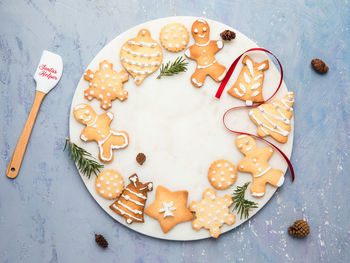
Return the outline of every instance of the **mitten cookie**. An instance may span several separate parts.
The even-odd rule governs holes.
[[[129,143],[129,138],[127,133],[123,131],[118,132],[111,129],[110,125],[114,115],[110,112],[108,112],[98,115],[96,113],[90,105],[86,104],[80,104],[75,106],[73,111],[75,119],[86,126],[81,133],[80,137],[84,142],[91,141],[95,141],[98,143],[99,151],[99,159],[103,162],[108,163],[113,160],[113,149],[119,149],[126,148]]]
[[[189,33],[185,26],[183,24],[177,23],[170,23],[163,27],[160,33],[160,41],[162,46],[167,50],[171,52],[178,52],[183,50],[187,45],[189,41]]]
[[[110,169],[109,170],[105,170],[98,175],[95,181],[95,188],[98,194],[104,198],[107,199],[114,199],[118,197],[121,193],[124,187],[124,181],[122,177],[117,171]]]
[[[281,143],[287,143],[289,133],[291,129],[291,124],[290,120],[293,115],[294,92],[288,92],[288,94],[284,96],[284,98],[276,100],[271,103],[266,103],[261,105],[257,108],[251,109],[249,112],[249,116],[252,121],[258,126],[257,133],[259,136],[264,137],[269,135],[277,141]]]
[[[120,56],[121,62],[124,68],[131,74],[135,81],[136,85],[140,85],[145,78],[149,75],[156,71],[161,64],[163,56],[162,49],[158,43],[152,38],[150,32],[146,29],[141,29],[138,33],[137,37],[131,39],[124,43],[122,47],[120,52]]]
[[[144,209],[147,198],[147,192],[152,191],[153,189],[153,184],[150,182],[144,184],[140,182],[138,176],[135,174],[129,177],[130,183],[123,191],[119,198],[113,203],[110,207],[113,211],[125,218],[127,223],[130,224],[134,222],[138,222],[143,223],[144,221]]]
[[[149,206],[145,209],[145,213],[150,216],[158,220],[161,227],[164,233],[166,233],[172,229],[176,225],[180,223],[188,221],[193,219],[193,215],[187,207],[188,195],[188,191],[177,191],[173,192],[162,186],[158,186],[156,192],[156,200]]]
[[[226,67],[218,63],[214,55],[223,48],[223,42],[219,40],[210,40],[210,29],[209,25],[205,20],[201,19],[197,19],[193,24],[191,29],[192,35],[195,41],[195,44],[186,49],[185,53],[186,57],[196,61],[197,65],[195,72],[192,74],[191,79],[192,84],[196,87],[199,88],[203,86],[207,74],[217,82],[221,82],[225,75]]]
[[[245,101],[247,105],[251,105],[255,102],[263,102],[264,100],[263,96],[262,91],[264,76],[264,71],[269,68],[269,64],[268,60],[262,61],[264,62],[258,63],[254,62],[249,56],[245,56],[242,62],[244,65],[236,81],[233,85],[228,91],[229,94],[234,97]]]
[[[213,187],[217,189],[222,190],[229,188],[237,179],[237,172],[235,167],[233,164],[226,160],[218,160],[211,164],[211,165],[208,171],[208,179],[210,183]]]
[[[192,202],[190,205],[190,210],[196,214],[196,219],[192,223],[192,228],[198,231],[203,227],[209,229],[211,237],[217,238],[221,234],[220,227],[225,223],[231,225],[235,223],[235,216],[232,214],[230,214],[229,207],[232,203],[232,197],[226,194],[223,198],[216,196],[216,190],[212,189],[206,189],[203,194],[203,199],[199,202]]]
[[[260,197],[264,196],[266,183],[273,185],[275,187],[279,187],[283,185],[284,180],[284,176],[283,171],[272,168],[268,163],[268,161],[271,157],[273,153],[272,147],[258,148],[255,141],[252,137],[245,135],[241,135],[236,137],[236,145],[240,152],[246,156],[241,160],[237,166],[237,169],[242,172],[247,172],[252,174],[253,178],[253,182],[250,190],[252,195],[256,197]]]

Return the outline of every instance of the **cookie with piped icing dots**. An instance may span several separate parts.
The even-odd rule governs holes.
[[[219,190],[223,190],[228,188],[234,184],[234,183],[237,179],[237,172],[235,166],[230,162],[224,159],[216,161],[210,165],[208,172],[208,179],[211,185],[215,188]]]
[[[123,189],[124,189],[124,181],[122,177],[117,171],[110,169],[106,170],[105,170],[98,175],[95,181],[95,188],[96,190],[99,195],[106,199],[110,199],[111,200],[116,198],[121,194]]]
[[[163,54],[161,46],[153,39],[152,39],[150,31],[146,29],[141,29],[136,37],[131,39],[124,43],[120,51],[120,59],[123,66],[134,79],[136,85],[140,85],[146,77],[154,72],[158,69],[161,64],[163,58]]]
[[[105,110],[109,109],[112,105],[112,100],[118,99],[122,102],[126,100],[128,96],[128,92],[123,89],[123,83],[128,81],[129,77],[127,73],[123,70],[118,72],[113,69],[113,64],[108,62],[106,59],[99,64],[99,68],[95,73],[89,69],[84,73],[84,79],[89,81],[89,88],[84,91],[84,97],[90,101],[94,98],[98,99],[101,103],[100,102],[100,107]]]
[[[203,227],[209,230],[212,237],[217,238],[221,233],[220,227],[225,223],[231,225],[235,223],[235,216],[229,212],[229,207],[232,203],[232,197],[228,195],[221,197],[216,196],[216,190],[212,189],[206,189],[203,194],[203,199],[199,202],[195,202],[195,201],[190,204],[190,210],[195,213],[196,219],[192,221],[192,228],[198,231]]]
[[[177,23],[171,23],[166,25],[161,29],[160,36],[159,36],[161,44],[165,49],[171,52],[179,52],[183,50],[187,45],[189,41],[189,33],[187,29],[183,24]]]

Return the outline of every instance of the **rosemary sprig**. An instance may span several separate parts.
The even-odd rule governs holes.
[[[84,149],[78,146],[74,143],[68,138],[64,138],[66,139],[65,146],[63,150],[64,152],[67,148],[68,154],[68,155],[74,162],[77,166],[80,172],[90,178],[91,174],[93,173],[97,176],[100,171],[104,166],[104,165],[97,162],[93,156],[88,152]]]
[[[183,72],[187,71],[187,68],[188,62],[186,62],[185,58],[181,56],[180,56],[173,62],[169,61],[165,64],[163,63],[160,68],[160,73],[157,78],[158,79],[159,79],[163,76],[170,76]]]
[[[238,209],[237,214],[241,214],[240,215],[241,220],[243,215],[244,215],[245,219],[249,217],[249,210],[254,208],[258,208],[258,204],[252,201],[248,200],[244,198],[245,192],[250,182],[248,182],[243,185],[244,186],[236,186],[238,187],[234,190],[232,198],[233,202],[233,211]]]

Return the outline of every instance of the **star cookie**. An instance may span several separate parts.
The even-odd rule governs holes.
[[[225,223],[231,225],[235,223],[235,216],[232,214],[230,214],[229,207],[232,203],[232,197],[226,194],[223,198],[215,196],[217,190],[211,189],[206,189],[203,194],[203,199],[199,202],[195,202],[195,201],[190,204],[190,210],[196,214],[196,219],[192,221],[192,228],[198,231],[203,227],[209,229],[211,237],[217,238],[221,233],[220,227]]]
[[[95,188],[98,194],[104,198],[107,199],[114,199],[118,197],[121,193],[124,187],[124,181],[122,177],[117,171],[109,169],[102,172],[98,175],[95,181]]]
[[[235,167],[233,164],[226,160],[218,160],[211,164],[211,165],[208,171],[208,179],[210,183],[213,187],[217,189],[222,190],[229,188],[237,179],[237,172]]]
[[[117,98],[121,101],[125,101],[128,96],[128,92],[123,89],[123,83],[129,80],[128,74],[123,70],[119,72],[113,70],[113,64],[108,62],[106,59],[99,64],[99,69],[95,73],[89,69],[84,74],[84,79],[89,81],[89,88],[84,91],[84,97],[90,101],[95,98],[101,101],[100,107],[105,110],[109,109],[112,105],[111,102]]]
[[[162,186],[158,186],[156,192],[156,200],[149,206],[145,209],[145,213],[150,216],[158,220],[161,227],[164,233],[166,233],[172,229],[176,225],[180,223],[188,221],[193,219],[193,215],[187,207],[188,195],[188,191],[177,191],[173,192]]]
[[[166,25],[162,28],[162,29],[160,33],[160,41],[163,47],[167,50],[171,52],[179,52],[183,50],[187,45],[189,41],[189,33],[185,26],[179,23],[171,23]]]

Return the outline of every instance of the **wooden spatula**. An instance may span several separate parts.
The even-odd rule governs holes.
[[[18,142],[7,169],[6,173],[9,178],[13,178],[17,177],[22,161],[31,133],[34,124],[36,119],[37,114],[43,99],[48,92],[56,86],[60,79],[62,74],[63,69],[63,65],[62,58],[58,55],[48,51],[44,50],[41,57],[40,62],[34,76],[37,85],[36,90],[35,99],[31,110],[24,128]]]

